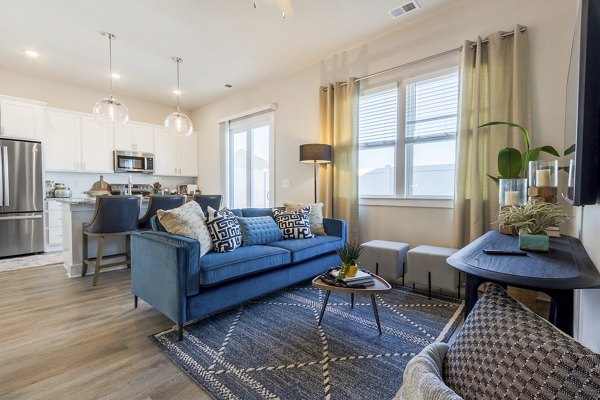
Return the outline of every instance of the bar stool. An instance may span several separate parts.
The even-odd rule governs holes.
[[[94,214],[91,221],[82,224],[83,238],[83,254],[82,277],[86,276],[88,265],[93,265],[95,269],[93,283],[95,287],[99,277],[100,269],[124,264],[131,267],[130,234],[137,229],[140,209],[140,196],[119,196],[105,195],[96,197],[96,205]],[[102,264],[104,238],[108,236],[125,236],[126,240],[126,260],[120,261]],[[95,258],[88,258],[88,237],[96,237],[98,241],[97,254]]]
[[[209,206],[214,209],[219,210],[221,205],[222,199],[222,195],[195,195],[194,199],[200,206],[205,215],[207,215],[207,207]]]
[[[138,229],[147,230],[153,229],[152,228],[150,220],[155,214],[156,216],[158,209],[167,210],[179,207],[186,203],[186,196],[178,195],[153,195],[149,197],[149,202],[147,210],[144,216],[139,219]]]

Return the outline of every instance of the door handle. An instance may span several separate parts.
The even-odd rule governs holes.
[[[8,147],[3,145],[2,150],[3,176],[4,201],[4,206],[10,206],[10,189],[9,182],[8,159]]]
[[[41,219],[42,217],[42,215],[29,215],[31,216],[23,215],[14,215],[12,216],[0,216],[0,220],[16,220],[35,219]]]
[[[266,197],[269,202],[271,199],[271,192],[269,191],[266,193]]]
[[[3,175],[4,167],[4,158],[2,153],[0,150],[0,208],[5,205],[4,204],[4,189],[3,191],[4,185],[4,173]],[[1,147],[0,147],[1,150],[3,148]]]

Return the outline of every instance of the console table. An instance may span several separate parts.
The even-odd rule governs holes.
[[[502,234],[497,231],[490,231],[480,237],[448,258],[447,262],[456,269],[466,273],[465,306],[465,318],[478,300],[478,289],[481,284],[487,282],[495,282],[505,287],[512,286],[540,291],[549,295],[552,299],[550,315],[550,322],[569,335],[573,336],[573,323],[574,289],[600,288],[600,274],[590,259],[580,241],[574,237],[564,236],[557,238],[550,238],[550,248],[548,253],[527,252],[527,256],[492,255],[484,254],[482,249],[491,249],[509,251],[519,251],[518,237]]]

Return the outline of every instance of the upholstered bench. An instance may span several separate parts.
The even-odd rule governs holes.
[[[406,279],[413,284],[426,285],[428,288],[430,298],[432,287],[438,288],[445,292],[456,293],[460,299],[460,276],[459,272],[447,263],[446,259],[457,251],[457,249],[441,247],[422,245],[408,251],[407,258],[407,274]]]
[[[404,282],[404,277],[406,270],[406,256],[410,246],[406,243],[380,240],[373,240],[362,244],[364,250],[360,257],[361,268],[366,269],[386,279],[397,279],[402,277]]]
[[[445,343],[432,343],[407,363],[403,377],[403,384],[398,396],[401,400],[520,399],[591,400],[600,399],[600,354],[595,353],[559,330],[548,322],[519,303],[497,284],[491,284],[469,315],[453,343],[449,346]]]

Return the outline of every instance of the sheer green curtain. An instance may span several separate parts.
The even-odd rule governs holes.
[[[319,201],[324,202],[324,215],[346,220],[348,224],[348,240],[358,242],[359,233],[358,210],[358,138],[357,125],[358,85],[352,77],[346,82],[334,83],[320,89],[321,142],[331,144],[333,148],[333,163],[321,165]]]
[[[466,41],[463,47],[461,67],[461,88],[460,123],[457,141],[457,153],[454,228],[455,246],[460,248],[492,228],[499,211],[497,186],[486,174],[497,175],[497,155],[499,150],[505,147],[513,147],[522,150],[525,145],[516,129],[499,126],[488,128],[478,128],[479,125],[495,120],[514,122],[530,130],[531,126],[531,111],[529,93],[528,35],[518,24],[514,30],[514,35],[507,36],[504,32],[497,32],[489,36],[487,43],[482,43],[481,37],[475,42]]]

